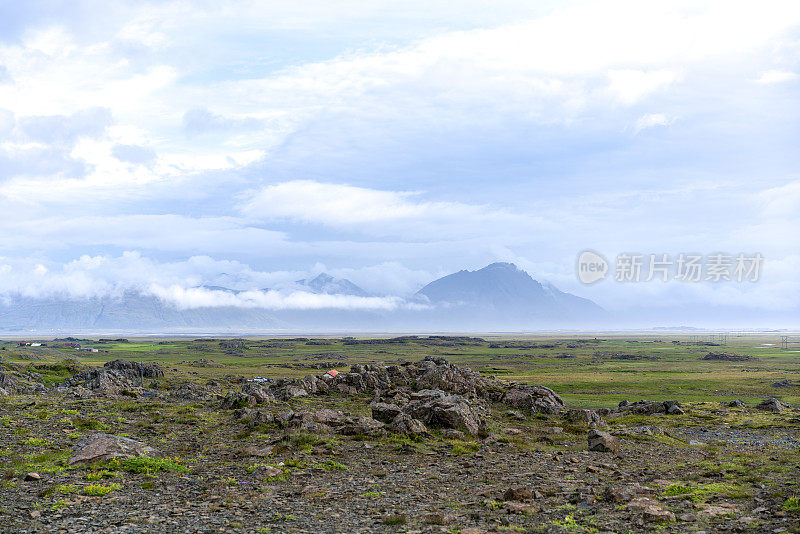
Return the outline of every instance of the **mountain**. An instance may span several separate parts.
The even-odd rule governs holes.
[[[568,324],[573,321],[598,320],[605,316],[605,311],[592,301],[559,290],[549,282],[541,283],[512,263],[494,263],[475,271],[462,270],[431,282],[417,292],[417,299],[427,302],[441,310],[445,310],[450,320],[460,320],[465,323],[504,324],[510,327],[534,327],[540,324],[561,322]]]
[[[431,282],[416,293],[414,297],[395,307],[363,309],[358,306],[316,309],[302,306],[282,309],[265,309],[229,306],[211,306],[181,309],[154,296],[132,291],[116,296],[89,298],[31,298],[9,295],[0,300],[0,332],[29,332],[70,333],[107,331],[136,333],[141,332],[262,332],[274,330],[305,331],[408,331],[529,330],[558,327],[580,328],[605,318],[605,311],[591,301],[561,291],[549,283],[540,283],[511,263],[496,263],[475,271],[460,271]],[[308,293],[368,297],[369,293],[347,279],[336,279],[325,272],[313,278],[299,280],[289,286],[274,289],[284,295],[303,290]],[[243,291],[207,284],[202,289],[239,294]]]
[[[13,332],[33,331],[42,332],[49,331],[53,332],[99,330],[111,330],[131,332],[142,331],[158,332],[209,329],[214,331],[239,330],[261,330],[286,327],[283,323],[266,310],[231,307],[207,307],[182,310],[166,303],[156,297],[129,291],[118,297],[87,298],[83,299],[49,298],[31,298],[13,297],[0,301],[0,331]]]
[[[330,275],[324,272],[310,280],[303,279],[295,281],[297,285],[303,286],[303,290],[309,290],[314,293],[321,294],[338,294],[365,297],[371,296],[366,291],[347,279],[337,279]]]

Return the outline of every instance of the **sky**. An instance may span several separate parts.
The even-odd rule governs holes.
[[[0,1],[0,295],[95,297],[136,289],[178,302],[212,302],[215,295],[196,288],[211,285],[254,291],[325,272],[352,280],[376,296],[372,300],[337,301],[324,306],[393,306],[439,276],[500,261],[513,262],[533,276],[613,310],[721,306],[754,311],[780,326],[800,325],[800,4],[793,1],[450,2],[131,1]],[[588,248],[614,262],[619,254],[762,254],[764,262],[757,282],[688,283],[675,281],[580,283],[575,258]]]

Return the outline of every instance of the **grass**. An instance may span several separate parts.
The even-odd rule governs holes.
[[[318,465],[323,469],[328,471],[343,470],[348,470],[347,466],[344,465],[333,460],[328,460]]]
[[[787,499],[782,506],[783,510],[795,514],[800,514],[800,499],[796,495]]]
[[[296,366],[301,361],[314,361],[313,356],[321,352],[346,356],[347,364],[334,366],[344,371],[353,363],[365,363],[397,358],[412,361],[428,355],[444,355],[455,363],[510,380],[549,385],[572,405],[594,408],[611,407],[624,399],[667,397],[683,402],[716,402],[738,398],[751,399],[776,394],[788,403],[800,402],[800,389],[778,391],[770,387],[770,383],[800,371],[800,362],[794,355],[781,350],[776,336],[730,336],[725,345],[711,347],[699,344],[687,336],[674,336],[669,339],[653,335],[611,335],[596,339],[555,336],[486,337],[485,341],[471,340],[453,341],[442,339],[409,336],[391,339],[376,337],[365,341],[340,338],[313,339],[247,338],[244,348],[230,351],[219,341],[193,340],[131,340],[127,343],[107,342],[95,345],[108,353],[81,353],[65,347],[59,351],[75,359],[35,364],[39,372],[49,380],[62,381],[76,365],[99,365],[117,358],[159,362],[194,380],[200,381],[219,375],[221,368],[203,368],[181,363],[203,358],[214,360],[225,366],[225,371],[245,376],[301,376],[318,370]],[[734,352],[756,357],[758,361],[740,362],[703,361],[702,357],[709,351]],[[602,356],[615,353],[630,354],[659,358],[652,360],[618,360]],[[12,343],[5,343],[9,360],[26,363]]]
[[[796,433],[798,424],[790,421],[795,413],[774,414],[727,408],[721,402],[741,398],[750,408],[766,395],[794,404],[800,403],[800,388],[771,388],[771,383],[800,374],[800,358],[775,347],[763,349],[759,345],[776,339],[765,337],[731,338],[727,346],[712,350],[757,356],[757,362],[712,362],[700,360],[711,348],[687,342],[687,338],[660,339],[655,336],[608,336],[598,339],[520,336],[516,338],[454,341],[420,337],[402,340],[372,339],[367,343],[342,338],[314,339],[325,346],[307,344],[307,340],[247,339],[247,347],[230,354],[215,341],[176,340],[97,344],[109,353],[80,354],[80,365],[99,365],[116,358],[159,362],[168,370],[168,377],[157,381],[165,389],[187,379],[201,384],[212,378],[227,388],[225,376],[299,377],[323,372],[308,366],[330,359],[341,372],[354,363],[413,361],[428,355],[445,357],[452,362],[506,380],[551,386],[571,407],[608,408],[622,401],[677,399],[688,409],[684,416],[628,416],[607,420],[611,428],[658,425],[665,434],[624,436],[624,440],[643,442],[654,450],[679,449],[683,468],[674,464],[654,467],[661,478],[678,481],[663,490],[662,496],[701,503],[752,497],[754,487],[761,486],[789,514],[800,514],[795,457],[782,450],[740,452],[713,442],[702,448],[693,448],[680,439],[682,427],[727,425],[729,429]],[[231,442],[237,431],[225,435],[224,443],[204,443],[230,424],[230,413],[210,409],[206,403],[173,402],[167,398],[66,399],[59,404],[42,397],[26,396],[0,399],[4,411],[0,423],[8,438],[0,452],[0,473],[7,472],[9,478],[0,481],[0,490],[33,487],[20,481],[25,472],[58,473],[59,486],[48,486],[54,497],[76,494],[101,496],[116,491],[139,488],[163,491],[173,477],[156,477],[160,473],[185,473],[191,469],[179,458],[138,458],[101,463],[89,469],[66,466],[70,445],[93,430],[111,430],[181,454],[193,454],[192,479],[199,476],[201,484],[233,494],[228,487],[250,488],[244,484],[260,484],[263,489],[289,478],[294,469],[326,470],[314,476],[336,477],[335,473],[348,469],[350,477],[359,472],[357,459],[345,456],[348,466],[318,454],[336,452],[342,443],[363,439],[376,448],[402,453],[441,454],[456,463],[465,462],[482,447],[471,438],[447,439],[435,430],[426,438],[389,434],[381,438],[341,438],[305,432],[286,432],[276,444],[279,424],[249,430],[247,443]],[[567,424],[560,417],[539,414],[519,421],[507,417],[489,428],[500,435],[497,442],[547,452],[585,450],[586,426]],[[235,471],[225,470],[202,481],[214,445],[233,450],[252,444],[261,445],[275,445],[273,464],[247,464],[236,457]],[[51,384],[61,380],[70,363],[17,361],[9,348],[2,357],[48,376]],[[546,518],[569,530],[590,531],[581,512],[571,505]],[[352,415],[369,415],[364,398],[329,394],[324,403]],[[563,434],[547,434],[542,441],[526,440],[502,433],[506,423],[528,432],[533,427],[563,427]],[[269,409],[314,410],[319,398],[295,399]],[[205,451],[169,448],[186,436],[199,437]],[[383,504],[385,486],[364,486],[362,497]],[[401,525],[405,515],[381,509],[381,520],[388,525]],[[179,363],[202,358],[218,361],[223,368],[201,368]],[[615,352],[659,358],[629,361],[596,356]],[[266,465],[281,468],[280,475],[265,480],[257,470]],[[486,504],[503,516],[502,501],[489,500]],[[53,427],[53,434],[41,434],[36,427]],[[566,480],[580,480],[583,473],[567,475]],[[274,520],[289,521],[292,516],[279,514]],[[500,484],[488,476],[483,484]],[[129,486],[122,476],[135,480]],[[440,476],[430,475],[433,485]]]
[[[135,457],[137,458],[119,459],[111,460],[103,465],[108,469],[120,470],[140,474],[154,474],[160,472],[187,472],[190,470],[177,458],[164,458],[142,457]]]
[[[405,514],[392,514],[384,518],[383,522],[387,525],[394,526],[398,526],[406,524],[407,518]]]
[[[86,480],[91,481],[97,481],[102,480],[108,478],[114,478],[118,476],[118,472],[114,471],[110,471],[105,469],[101,469],[103,470],[96,471],[86,474]]]
[[[113,483],[105,486],[97,484],[93,484],[83,487],[83,494],[89,496],[103,496],[114,491],[121,489],[121,485],[117,483]]]
[[[90,418],[82,417],[76,417],[72,419],[72,423],[74,427],[80,430],[96,430],[105,431],[110,429],[109,425],[106,424],[99,420]]]
[[[67,495],[75,493],[78,491],[78,486],[75,484],[65,484],[56,486],[56,492],[63,495]]]
[[[748,498],[753,496],[753,490],[741,484],[729,482],[715,482],[711,483],[694,485],[686,485],[681,483],[671,484],[662,492],[662,496],[667,497],[686,496],[694,502],[701,503],[716,497],[722,497],[730,499],[735,499]]]
[[[480,450],[480,444],[473,442],[462,442],[458,441],[458,442],[453,443],[451,450],[451,454],[458,455],[472,455]]]

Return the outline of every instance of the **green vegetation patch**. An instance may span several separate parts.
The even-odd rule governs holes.
[[[104,467],[109,470],[120,470],[140,474],[152,474],[160,472],[187,472],[190,470],[177,458],[164,458],[142,457],[135,457],[137,458],[115,459],[104,464]]]
[[[694,502],[705,502],[710,499],[716,497],[723,497],[733,499],[748,498],[753,496],[753,490],[743,485],[729,482],[717,482],[705,484],[690,485],[679,483],[669,485],[662,493],[663,497],[686,496]]]
[[[114,491],[121,489],[121,485],[117,483],[113,483],[108,485],[91,484],[83,488],[83,494],[90,496],[103,496]]]

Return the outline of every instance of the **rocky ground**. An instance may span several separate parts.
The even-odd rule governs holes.
[[[452,365],[439,357],[400,365],[354,365],[348,373],[256,382],[221,376],[200,384],[165,378],[159,365],[114,360],[102,368],[68,367],[63,382],[46,384],[12,366],[0,373],[0,476],[0,531],[5,532],[543,532],[800,532],[800,457],[800,411],[779,402],[682,405],[666,399],[622,403],[614,410],[571,409],[547,387],[514,384]]]

